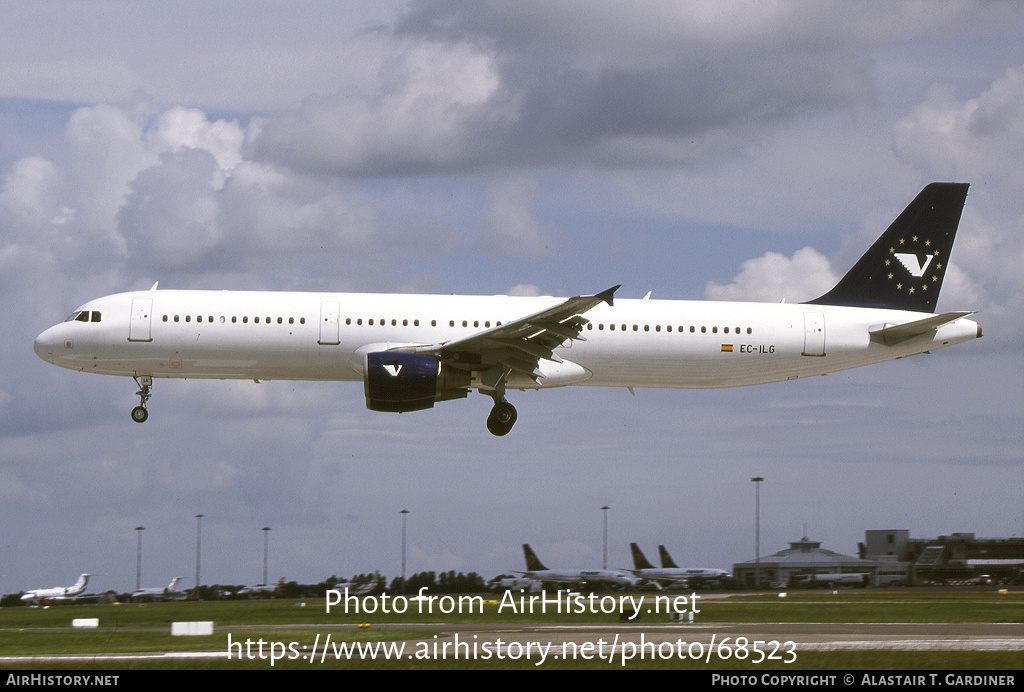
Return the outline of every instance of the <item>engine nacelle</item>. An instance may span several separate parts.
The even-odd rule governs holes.
[[[471,378],[469,373],[448,368],[436,357],[431,355],[389,351],[367,353],[364,359],[364,387],[367,408],[374,411],[391,412],[408,412],[432,408],[436,401],[467,397]]]

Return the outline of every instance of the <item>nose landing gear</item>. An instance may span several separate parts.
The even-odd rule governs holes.
[[[141,382],[139,377],[132,377],[140,388],[137,394],[140,398],[140,405],[132,409],[131,414],[132,420],[137,423],[144,423],[148,418],[148,411],[146,407],[146,403],[151,395],[150,389],[152,385],[152,377],[148,376],[141,376]]]

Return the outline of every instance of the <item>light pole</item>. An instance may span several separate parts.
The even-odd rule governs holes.
[[[603,564],[602,569],[607,569],[607,544],[608,536],[607,511],[611,508],[607,506],[602,506],[601,508],[603,515]]]
[[[197,520],[196,558],[194,590],[195,597],[198,598],[199,594],[200,581],[201,537],[201,520],[204,515],[200,513],[194,516]]]
[[[406,592],[406,517],[409,512],[405,508],[399,512],[402,516],[401,558],[401,572],[402,592],[403,596]]]
[[[264,527],[260,530],[264,532],[264,548],[263,571],[263,585],[266,586],[268,577],[267,575],[268,557],[268,546],[270,527]]]
[[[137,568],[136,591],[141,590],[141,567],[142,545],[142,533],[146,528],[142,526],[138,526],[134,529],[137,533]]]
[[[759,491],[760,483],[764,481],[764,477],[754,477],[750,479],[755,485],[755,588],[760,588],[759,542]]]

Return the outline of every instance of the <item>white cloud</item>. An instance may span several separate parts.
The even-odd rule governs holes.
[[[143,140],[143,126],[122,109],[110,104],[77,109],[71,116],[66,129],[66,136],[70,146],[70,169],[66,176],[75,182],[69,185],[69,194],[83,228],[93,232],[113,230],[117,213],[129,190],[129,183],[144,169],[158,162],[157,153],[148,149]]]
[[[447,45],[428,43],[411,43],[398,50],[393,60],[384,67],[378,93],[368,98],[346,93],[307,98],[296,113],[264,122],[254,142],[258,154],[301,170],[381,174],[409,170],[459,167],[476,162],[478,130],[489,127],[485,120],[502,116],[484,107],[496,92],[500,81],[491,55],[466,45]]]
[[[5,223],[15,227],[38,227],[46,223],[54,221],[57,216],[59,175],[55,165],[44,158],[36,156],[18,160],[3,178],[0,188],[0,206],[9,216]]]
[[[928,171],[931,176],[941,178],[951,176],[978,182],[999,179],[1019,188],[1024,181],[1024,170],[1018,163],[1024,156],[1024,67],[1013,67],[992,83],[990,88],[980,96],[962,101],[957,100],[950,88],[942,86],[932,88],[926,101],[918,106],[896,125],[896,147],[901,156]]]
[[[557,244],[555,237],[556,230],[553,224],[538,219],[531,205],[540,190],[536,182],[526,178],[512,178],[493,185],[488,198],[487,221],[492,241],[499,251],[522,257],[539,257],[551,254]]]
[[[834,286],[838,279],[832,272],[829,260],[812,248],[806,247],[794,253],[792,258],[773,252],[767,252],[761,257],[745,261],[741,271],[730,284],[722,285],[712,282],[708,282],[705,293],[709,300],[776,302],[784,299],[790,302],[806,301],[822,295]]]
[[[507,290],[506,294],[510,296],[517,296],[534,297],[544,295],[541,289],[535,285],[531,284],[518,284]]]
[[[146,264],[173,267],[200,259],[221,241],[216,190],[220,183],[220,171],[212,154],[204,150],[190,149],[161,156],[160,164],[141,172],[131,183],[131,192],[119,213],[119,230],[126,240],[131,257],[145,258]]]
[[[245,133],[242,127],[235,121],[218,120],[211,123],[203,112],[195,108],[178,107],[169,108],[158,116],[146,135],[146,141],[148,148],[157,153],[176,152],[186,148],[201,149],[209,152],[215,158],[220,169],[227,171],[235,168],[242,160],[242,148],[245,141]]]

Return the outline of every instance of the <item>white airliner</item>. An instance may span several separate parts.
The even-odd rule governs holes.
[[[964,312],[933,313],[968,190],[965,183],[930,183],[830,292],[804,304],[648,300],[612,300],[618,285],[596,294],[569,298],[533,297],[166,290],[121,293],[90,301],[35,338],[34,351],[47,362],[82,372],[135,377],[140,401],[130,417],[144,423],[154,378],[363,381],[367,407],[376,411],[405,412],[431,408],[437,401],[464,398],[473,388],[494,398],[486,427],[497,436],[510,432],[518,413],[505,397],[507,391],[578,385],[614,387],[719,388],[792,380],[910,356],[981,337],[981,327]]]
[[[234,595],[246,597],[251,599],[258,598],[271,598],[277,593],[279,589],[285,585],[285,578],[283,577],[275,584],[271,585],[267,584],[263,584],[246,586],[237,591]]]
[[[149,600],[180,600],[185,598],[185,592],[177,590],[177,586],[183,577],[176,577],[165,587],[140,588],[130,595],[130,599],[134,601]]]
[[[31,590],[24,593],[20,598],[21,601],[40,603],[47,601],[56,601],[68,599],[76,597],[84,592],[88,581],[91,575],[87,574],[81,574],[75,584],[69,587],[57,587]]]
[[[731,574],[725,570],[710,568],[681,568],[676,565],[663,545],[659,545],[662,567],[656,567],[649,562],[639,547],[637,543],[630,543],[634,566],[633,574],[640,578],[661,588],[682,588],[691,587],[712,580],[720,580],[730,578]]]
[[[605,569],[597,570],[549,569],[541,563],[533,551],[529,544],[523,544],[523,548],[527,571],[521,573],[525,578],[536,580],[544,584],[561,584],[602,585],[620,588],[634,586],[638,582],[637,578],[626,572],[619,570],[609,570]]]

